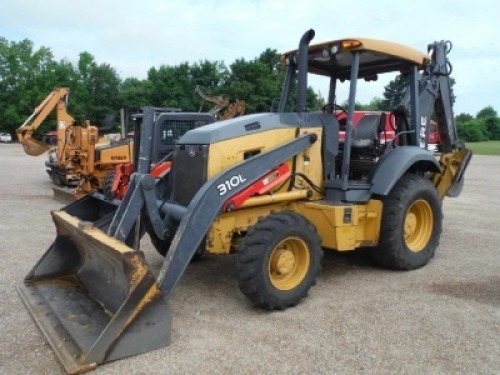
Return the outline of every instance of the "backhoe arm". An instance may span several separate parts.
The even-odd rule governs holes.
[[[453,68],[447,57],[452,47],[451,42],[447,41],[433,42],[428,47],[428,51],[431,56],[431,60],[424,72],[420,75],[418,82],[417,114],[412,113],[411,117],[416,116],[418,121],[411,121],[416,124],[417,139],[420,135],[420,126],[425,125],[425,145],[427,145],[431,118],[434,113],[437,121],[440,134],[442,154],[440,161],[440,167],[441,171],[433,175],[433,182],[441,198],[447,195],[453,197],[459,196],[464,183],[463,176],[472,156],[472,152],[465,147],[458,137],[453,110],[453,96],[451,88],[450,75]],[[411,105],[411,87],[405,94],[402,103],[408,113]]]
[[[219,121],[231,119],[240,116],[244,115],[246,107],[246,105],[245,101],[239,100],[230,105],[228,109],[219,117]]]
[[[435,115],[439,128],[441,139],[441,144],[443,152],[450,152],[459,146],[458,136],[454,120],[453,107],[453,97],[450,80],[450,75],[452,68],[447,56],[451,49],[451,42],[447,41],[433,42],[428,46],[428,50],[431,56],[431,60],[424,72],[418,75],[418,88],[417,107],[419,110],[417,114],[412,114],[411,101],[411,88],[407,90],[401,104],[407,113],[411,113],[411,117],[416,116],[415,124],[417,125],[415,138],[419,138],[419,130],[421,126],[425,126],[425,139],[428,139],[428,135],[430,127],[430,122],[433,114]]]
[[[214,108],[210,109],[208,113],[214,115],[214,116],[224,108],[229,105],[229,100],[226,98],[222,96],[208,96],[203,93],[199,85],[197,85],[195,89],[195,92],[199,94],[201,98],[209,102],[214,104]]]
[[[58,122],[61,113],[64,113],[65,120],[71,122],[71,123],[66,126],[72,125],[74,119],[66,113],[66,104],[65,99],[70,92],[69,88],[62,87],[55,89],[36,107],[34,111],[16,131],[18,140],[22,144],[25,151],[28,155],[37,156],[42,154],[50,148],[51,146],[33,138],[32,135],[54,108],[58,107],[57,110]]]

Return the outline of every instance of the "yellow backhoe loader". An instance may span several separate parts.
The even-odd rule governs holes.
[[[117,142],[110,145],[110,139],[104,135],[104,129],[93,125],[88,120],[82,125],[76,125],[75,120],[67,111],[67,105],[70,89],[65,87],[60,87],[53,90],[35,109],[33,113],[17,130],[17,136],[25,151],[28,155],[37,156],[49,151],[49,159],[46,163],[48,174],[56,184],[72,186],[79,185],[79,191],[86,192],[101,187],[103,176],[117,164],[131,160],[132,146],[129,141]],[[55,145],[50,145],[35,138],[34,134],[41,124],[55,108],[56,114],[56,131],[57,141]],[[96,149],[101,151],[96,161]]]
[[[458,139],[454,121],[449,75],[452,67],[447,58],[452,43],[440,41],[430,44],[427,54],[396,43],[360,38],[337,39],[310,46],[315,30],[309,30],[301,37],[299,48],[281,55],[287,70],[278,112],[248,115],[207,125],[187,132],[177,141],[169,173],[158,179],[150,175],[153,129],[163,116],[155,117],[153,109],[146,109],[141,127],[140,150],[136,171],[131,177],[130,185],[121,203],[105,200],[98,194],[92,194],[52,214],[57,230],[57,238],[18,288],[22,299],[68,372],[73,373],[88,371],[105,362],[167,346],[170,342],[171,315],[168,299],[193,256],[203,251],[214,254],[236,254],[236,275],[241,290],[255,306],[270,310],[282,310],[296,305],[304,299],[318,276],[324,251],[353,251],[364,246],[377,264],[396,270],[410,270],[424,266],[432,259],[438,246],[442,227],[442,199],[460,194],[471,153]],[[391,142],[380,142],[380,133],[384,131],[385,114],[366,116],[353,127],[358,80],[374,80],[379,73],[408,74],[410,83],[400,107],[395,112],[396,136]],[[328,80],[330,91],[327,104],[321,111],[307,112],[307,75],[315,75]],[[140,221],[144,222],[156,248],[166,258],[159,273],[153,276],[139,247]],[[420,126],[429,125],[433,111],[440,127],[442,155],[439,161],[425,148],[420,148]],[[341,118],[335,101],[337,82],[349,82],[348,106]],[[298,87],[295,112],[287,112],[292,86]]]
[[[55,183],[63,185],[76,185],[79,181],[78,167],[73,159],[67,157],[72,146],[73,138],[81,138],[81,133],[89,130],[93,133],[94,127],[88,124],[81,126],[74,125],[75,121],[73,117],[67,113],[66,109],[67,105],[67,101],[70,90],[69,88],[61,87],[53,90],[35,109],[33,113],[27,119],[17,130],[17,137],[27,154],[33,156],[38,156],[48,152],[51,154],[52,161],[47,171],[50,177]],[[47,144],[35,138],[34,133],[47,117],[56,108],[56,141],[54,145]]]

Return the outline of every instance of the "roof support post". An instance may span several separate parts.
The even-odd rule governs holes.
[[[419,84],[418,84],[420,76],[417,65],[413,65],[412,70],[410,74],[411,114],[411,128],[414,130],[412,144],[418,146],[420,141],[420,125],[421,117],[419,101],[420,97],[419,92]],[[426,123],[430,123],[430,119],[426,119]]]
[[[352,141],[353,119],[355,108],[356,91],[359,68],[360,52],[354,50],[351,68],[350,85],[350,89],[348,105],[348,113],[345,134],[344,154],[341,172],[341,190],[347,190],[348,186],[348,181],[351,147]]]

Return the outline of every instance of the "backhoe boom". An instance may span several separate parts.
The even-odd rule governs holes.
[[[57,107],[57,117],[58,141],[60,140],[59,132],[74,124],[75,119],[66,112],[66,101],[68,94],[69,96],[70,89],[65,87],[60,88],[56,88],[37,106],[32,114],[28,118],[16,131],[18,139],[27,154],[33,156],[38,156],[49,150],[51,146],[33,138],[33,134],[52,111]]]

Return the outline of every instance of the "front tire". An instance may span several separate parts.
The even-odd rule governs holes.
[[[165,257],[169,250],[173,236],[164,240],[160,239],[155,233],[154,228],[149,219],[145,214],[142,221],[146,230],[150,237],[151,242],[156,250],[161,256]],[[202,257],[205,251],[205,240],[201,244],[191,259],[191,262],[195,262],[199,261]]]
[[[442,229],[442,203],[434,186],[429,180],[421,176],[406,173],[396,184],[388,195],[383,198],[383,211],[379,244],[373,251],[373,260],[378,264],[385,267],[398,270],[410,270],[424,266],[432,259],[438,246]]]
[[[313,224],[297,213],[287,211],[279,213],[273,213],[257,222],[254,226],[250,228],[241,242],[237,258],[237,277],[241,291],[257,306],[269,310],[281,310],[296,305],[307,295],[310,288],[314,285],[321,268],[320,263],[323,256],[323,251],[321,247],[321,240]]]

